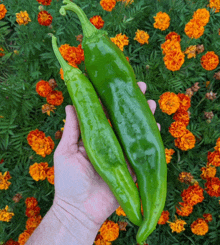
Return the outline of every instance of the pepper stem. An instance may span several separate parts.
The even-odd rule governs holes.
[[[64,16],[66,15],[66,10],[70,10],[76,13],[81,23],[83,31],[84,36],[88,38],[89,37],[93,36],[95,32],[99,32],[98,31],[94,25],[90,22],[85,13],[79,6],[69,0],[63,0],[63,4],[68,4],[66,5],[61,7],[60,10],[60,14]]]
[[[78,75],[76,74],[80,74],[82,73],[80,69],[75,68],[69,65],[64,59],[59,51],[57,44],[57,38],[53,35],[49,35],[52,36],[52,45],[54,53],[60,64],[63,70],[64,74],[65,82],[68,82],[65,80],[69,80],[68,77],[69,79],[68,72],[72,71],[71,72],[71,76]]]

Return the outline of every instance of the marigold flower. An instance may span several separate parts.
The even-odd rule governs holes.
[[[196,53],[197,49],[196,45],[192,45],[188,47],[184,53],[185,54],[187,54],[187,58],[189,59],[194,58],[196,58]]]
[[[95,245],[111,245],[112,243],[107,241],[103,238],[101,234],[97,234],[97,235],[94,242]]]
[[[194,135],[187,129],[186,128],[185,134],[182,136],[178,138],[177,138],[174,140],[175,146],[184,151],[186,151],[195,147],[196,140]]]
[[[220,154],[220,137],[219,137],[216,142],[216,146],[214,147],[215,151],[219,152]]]
[[[209,5],[208,3],[207,7],[214,8],[215,9],[215,13],[218,13],[220,10],[220,8],[219,1],[213,0],[209,0]]]
[[[50,136],[49,136],[42,139],[37,139],[31,146],[31,147],[36,153],[37,154],[43,156],[41,157],[46,157],[46,155],[50,155],[54,148],[54,144],[55,145],[53,140],[52,140]]]
[[[101,16],[97,15],[94,16],[90,18],[90,22],[98,29],[101,29],[104,25],[104,21]]]
[[[203,179],[207,179],[215,176],[216,174],[216,169],[215,167],[207,166],[208,167],[203,167],[201,168],[202,174],[199,176]]]
[[[170,18],[168,14],[166,13],[164,13],[160,11],[161,12],[157,13],[157,15],[153,17],[155,19],[154,28],[155,28],[159,29],[163,31],[167,29],[170,25]]]
[[[38,18],[37,16],[38,22],[39,24],[45,26],[49,26],[52,22],[53,17],[52,17],[50,13],[44,10],[45,11],[40,11],[38,14]]]
[[[212,221],[213,219],[211,214],[209,213],[205,214],[203,214],[204,220],[208,223]]]
[[[20,244],[16,241],[14,241],[11,237],[7,242],[2,245],[18,245]]]
[[[195,181],[193,175],[190,173],[185,172],[181,172],[179,175],[178,180],[182,183],[189,184],[193,184],[197,181]]]
[[[52,92],[48,94],[46,98],[47,102],[48,103],[55,106],[58,106],[62,104],[64,99],[63,96],[63,95],[62,91],[59,91],[56,90],[52,91]]]
[[[4,4],[0,4],[0,20],[4,18],[7,12],[7,10]]]
[[[180,35],[175,32],[170,32],[170,33],[166,35],[165,40],[174,40],[178,42],[182,41],[181,40],[181,39]]]
[[[184,225],[188,224],[183,220],[179,219],[177,219],[177,216],[175,216],[175,221],[173,222],[167,221],[167,224],[168,222],[171,229],[172,229],[172,234],[173,232],[180,233],[185,230]]]
[[[31,18],[30,20],[29,15],[27,12],[28,11],[20,11],[20,13],[16,13],[16,22],[20,25],[27,25],[30,21],[31,23]]]
[[[208,187],[204,189],[207,191],[206,192],[211,196],[220,197],[220,179],[217,177],[211,177],[213,178],[208,178],[206,184],[205,182],[205,187]]]
[[[114,8],[116,4],[116,0],[101,0],[100,3],[101,7],[106,11],[107,11],[111,12],[113,8]]]
[[[29,167],[29,173],[34,180],[37,181],[41,180],[45,180],[47,176],[46,173],[46,172],[48,168],[48,163],[35,163]]]
[[[119,235],[119,228],[118,224],[110,220],[108,220],[104,222],[99,231],[103,238],[107,241],[113,241],[117,239]]]
[[[166,158],[166,162],[167,164],[170,163],[170,162],[172,158],[172,155],[176,152],[172,149],[167,149],[166,147],[165,152]]]
[[[209,52],[208,52],[204,55],[203,55],[201,59],[201,63],[202,67],[206,70],[213,70],[218,66],[219,62],[218,54],[217,56],[214,52],[215,51],[211,51]]]
[[[136,33],[135,31],[136,36],[135,36],[134,40],[137,40],[141,45],[142,43],[142,45],[146,43],[149,44],[149,37],[150,37],[148,33],[142,30],[140,30],[138,29]]]
[[[183,200],[183,202],[188,203],[188,205],[193,206],[197,204],[202,202],[204,199],[203,193],[204,191],[202,187],[200,187],[197,183],[193,185],[188,187],[186,190],[185,188],[181,194],[181,196]]]
[[[11,179],[11,175],[10,175],[9,171],[6,171],[2,176],[2,172],[0,172],[0,189],[3,190],[3,189],[6,190],[8,189],[11,184],[12,183],[7,181],[10,179]]]
[[[190,118],[189,115],[188,111],[181,109],[178,108],[178,109],[174,115],[173,118],[173,120],[178,121],[179,121],[185,124],[186,127],[189,123]]]
[[[204,28],[203,26],[198,24],[197,20],[191,19],[185,26],[185,30],[184,28],[185,33],[188,37],[192,39],[193,38],[197,39],[201,37],[202,36],[204,32]]]
[[[9,222],[12,218],[14,215],[14,213],[9,211],[8,212],[9,207],[10,206],[6,205],[5,209],[0,209],[0,221],[7,222]]]
[[[208,162],[207,164],[208,166],[211,165],[218,167],[220,166],[220,152],[216,151],[212,152],[208,152],[207,158]]]
[[[189,98],[190,97],[182,93],[178,93],[177,96],[179,97],[180,101],[180,105],[178,109],[179,110],[184,110],[186,111],[190,108],[191,104],[191,99]]]
[[[45,137],[45,133],[43,131],[39,131],[37,128],[36,130],[30,131],[27,137],[28,144],[31,146],[37,139],[44,139]]]
[[[180,208],[179,210],[176,206],[176,213],[181,216],[189,216],[193,211],[193,206],[192,206],[187,203],[183,202],[179,202],[180,206]]]
[[[30,218],[30,217],[37,216],[40,214],[40,207],[38,206],[31,208],[26,208],[25,215]]]
[[[169,54],[170,51],[174,51],[176,50],[181,51],[181,47],[180,42],[179,42],[175,39],[171,40],[170,39],[166,40],[162,45],[161,43],[161,48],[163,51],[162,53],[165,55]]]
[[[169,128],[169,131],[171,135],[175,138],[177,138],[183,136],[186,132],[186,128],[185,124],[179,121],[176,121],[172,123],[171,124]]]
[[[46,173],[47,177],[47,179],[49,183],[54,185],[54,166],[50,167],[49,167]]]
[[[123,36],[122,33],[119,34],[117,34],[115,38],[110,38],[112,42],[116,44],[116,47],[117,45],[122,52],[124,50],[124,46],[129,44],[129,42],[128,37],[124,34]]]
[[[19,235],[18,240],[19,244],[21,245],[25,245],[25,244],[31,235],[28,231],[25,231]]]
[[[158,101],[161,111],[169,115],[176,112],[180,105],[180,100],[178,96],[175,93],[171,92],[166,92],[161,95],[159,100]]]
[[[197,235],[203,236],[208,232],[209,228],[206,222],[203,218],[198,218],[197,220],[192,223],[190,227],[191,227],[192,234],[193,233]]]
[[[129,4],[131,4],[135,1],[133,0],[117,0],[117,2],[121,2],[126,4],[124,5],[127,6]]]
[[[25,201],[26,207],[26,209],[34,209],[38,204],[38,202],[36,198],[34,197],[27,197]]]
[[[116,214],[119,216],[126,216],[125,212],[124,211],[120,205],[116,210]]]
[[[38,228],[37,227],[40,223],[42,219],[42,216],[40,215],[37,216],[29,217],[26,222],[26,229],[34,228]]]
[[[196,9],[198,10],[194,12],[193,19],[196,20],[199,25],[203,26],[207,25],[208,21],[209,23],[210,14],[208,10],[204,8],[202,9]]]
[[[48,116],[50,116],[50,112],[56,113],[53,111],[57,108],[54,107],[54,105],[45,104],[43,105],[42,106],[42,113],[47,113]]]
[[[37,0],[38,2],[39,3],[43,5],[47,5],[47,6],[51,4],[52,0]]]
[[[5,54],[1,52],[0,53],[0,57],[3,57]],[[3,51],[4,53],[4,50],[1,46],[0,48],[0,51]],[[4,118],[2,115],[0,118]]]
[[[170,50],[172,51],[168,51],[166,55],[163,59],[167,69],[168,69],[172,71],[176,71],[180,69],[184,63],[185,59],[185,57],[184,53],[180,50]]]
[[[169,219],[169,212],[167,211],[163,211],[159,219],[158,223],[159,225],[163,225],[166,224]]]
[[[36,84],[36,92],[42,97],[47,97],[47,95],[53,91],[51,87],[47,81],[41,80]]]

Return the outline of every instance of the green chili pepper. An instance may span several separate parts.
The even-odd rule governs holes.
[[[130,221],[139,226],[142,221],[140,198],[138,190],[129,172],[124,156],[123,152],[115,134],[106,117],[94,88],[89,80],[82,73],[80,69],[72,67],[66,63],[59,51],[56,42],[56,37],[52,36],[52,44],[54,52],[64,72],[64,80],[71,99],[76,109],[78,119],[81,131],[81,134],[85,149],[88,156],[95,169],[102,178],[108,185],[120,205],[130,220]]]
[[[68,0],[63,0],[67,5],[61,7],[60,12],[62,15],[66,15],[66,10],[73,10],[78,16],[82,25],[83,33],[83,37],[82,48],[84,49],[85,65],[91,81],[97,93],[108,112],[113,128],[125,154],[136,174],[138,184],[144,212],[144,220],[139,229],[136,238],[138,243],[142,244],[155,229],[165,204],[167,191],[167,166],[164,146],[157,124],[144,95],[138,86],[133,69],[122,52],[110,39],[105,31],[99,30],[92,25],[83,11],[75,4]]]

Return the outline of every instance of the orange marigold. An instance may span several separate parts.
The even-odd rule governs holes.
[[[149,37],[150,37],[148,33],[142,30],[140,30],[138,29],[136,33],[135,31],[136,36],[135,36],[134,40],[136,40],[142,45],[146,43],[149,44]]]
[[[186,151],[195,147],[196,140],[194,135],[187,129],[186,128],[185,134],[183,136],[178,138],[174,140],[175,146],[184,151]]]
[[[169,131],[171,135],[175,138],[177,138],[183,136],[186,132],[186,128],[185,124],[179,121],[176,121],[172,123],[171,124],[169,128]]]
[[[42,220],[42,216],[40,215],[37,216],[29,217],[26,222],[26,229],[35,228],[39,225]]]
[[[196,20],[199,25],[203,26],[207,25],[208,21],[209,23],[210,14],[208,10],[204,8],[202,9],[196,9],[198,10],[194,12],[193,19]]]
[[[153,17],[155,19],[154,28],[155,28],[159,29],[163,31],[167,29],[170,25],[170,18],[168,14],[160,11],[161,12],[157,13],[157,15]]]
[[[43,5],[47,5],[47,6],[51,4],[52,0],[37,0],[38,2],[39,3]]]
[[[203,188],[198,185],[198,183],[197,183],[193,185],[188,187],[186,190],[185,188],[181,194],[181,196],[183,200],[183,202],[188,203],[188,205],[193,206],[197,204],[197,203],[201,203],[204,199],[203,192],[204,192]]]
[[[193,19],[191,19],[185,26],[185,30],[184,28],[185,33],[188,37],[192,39],[193,38],[197,39],[201,37],[203,35],[204,31],[204,27],[197,22],[197,20]]]
[[[176,40],[178,42],[182,41],[181,40],[181,39],[180,35],[175,32],[170,32],[170,33],[166,35],[165,40]]]
[[[219,137],[216,142],[216,146],[214,147],[215,151],[219,152],[220,154],[220,137]]]
[[[126,216],[125,212],[124,211],[120,205],[116,210],[116,214],[119,216]]]
[[[202,67],[206,70],[213,70],[218,66],[219,62],[218,54],[217,56],[214,52],[215,51],[212,51],[208,52],[204,55],[201,58],[201,63]]]
[[[29,173],[34,180],[37,181],[41,180],[45,180],[47,176],[46,173],[46,172],[48,168],[48,163],[35,163],[29,167]]]
[[[117,34],[115,38],[110,38],[112,42],[116,44],[116,47],[117,45],[122,52],[124,50],[124,46],[129,44],[129,42],[128,37],[124,34],[123,36],[122,33],[119,34]]]
[[[193,206],[192,206],[187,203],[183,202],[179,202],[180,206],[180,208],[179,210],[177,206],[176,209],[176,213],[181,216],[189,216],[189,213],[190,215],[193,211]]]
[[[101,16],[97,15],[94,16],[90,18],[90,22],[98,29],[101,29],[104,25],[104,21]]]
[[[178,121],[180,121],[185,124],[186,127],[189,123],[190,118],[189,115],[188,111],[182,109],[178,109],[174,115],[173,118],[173,120]]]
[[[211,214],[209,213],[205,213],[207,214],[203,214],[204,220],[208,223],[212,221],[213,219]]]
[[[47,102],[48,103],[55,106],[58,106],[62,104],[64,99],[63,96],[63,95],[62,91],[59,91],[56,90],[52,91],[52,92],[48,94],[46,98]]]
[[[166,224],[169,219],[169,212],[167,211],[163,211],[158,222],[158,224],[162,225]]]
[[[46,173],[47,177],[47,179],[49,183],[54,185],[54,166],[50,167],[49,167]]]
[[[183,64],[185,60],[185,56],[183,52],[180,50],[170,50],[172,51],[168,51],[166,55],[163,59],[167,69],[171,70],[172,71],[176,71],[180,69]]]
[[[173,222],[167,221],[167,222],[172,230],[172,234],[173,232],[180,233],[185,230],[184,225],[188,224],[184,221],[185,220],[177,219],[177,217],[175,214],[175,221]]]
[[[100,3],[101,7],[106,11],[110,11],[108,12],[113,11],[111,10],[115,7],[116,3],[116,0],[101,0]]]
[[[42,97],[47,97],[48,94],[52,92],[52,89],[48,82],[44,80],[40,80],[36,85],[36,92]]]
[[[182,93],[178,93],[177,96],[179,97],[180,101],[180,105],[178,109],[179,110],[184,110],[186,111],[190,108],[191,104],[191,100],[188,95],[186,95]]]
[[[28,11],[20,11],[20,13],[16,13],[16,22],[20,25],[27,25],[30,21],[31,23],[31,18],[30,20],[29,15],[27,12]]]
[[[46,157],[46,155],[50,155],[54,148],[54,144],[55,145],[53,140],[52,140],[50,136],[49,136],[42,139],[38,139],[35,141],[31,147],[36,153],[37,154],[43,156],[41,157]]]
[[[119,225],[116,223],[110,220],[106,220],[101,227],[99,231],[103,238],[107,241],[113,241],[117,239],[119,235]]]
[[[215,167],[207,166],[208,167],[203,167],[201,168],[202,174],[199,176],[203,179],[207,179],[211,177],[214,177],[216,174],[216,169]]]
[[[4,4],[0,4],[0,20],[4,18],[7,12],[7,10]]]
[[[218,13],[220,10],[220,5],[218,0],[209,0],[209,5],[208,3],[207,7],[214,8],[215,9],[215,13]]]
[[[9,172],[10,171],[6,171],[2,176],[2,172],[0,172],[0,189],[3,190],[7,190],[11,184],[12,183],[7,181],[12,178]]]
[[[207,164],[208,166],[211,165],[218,167],[220,166],[220,152],[216,151],[212,152],[208,152],[207,158],[208,162]]]
[[[38,14],[38,18],[37,16],[38,22],[39,24],[45,26],[49,26],[52,22],[53,16],[52,18],[51,14],[46,11],[40,11]]]
[[[111,245],[112,243],[105,240],[101,235],[102,234],[97,234],[97,235],[94,242],[95,245]]]
[[[208,178],[206,184],[205,182],[205,187],[208,187],[204,189],[206,190],[205,191],[211,196],[220,197],[220,179],[217,177],[211,177],[213,178]]]
[[[174,51],[177,50],[181,51],[181,49],[180,42],[179,42],[175,39],[171,40],[170,39],[166,40],[162,45],[161,43],[161,48],[163,51],[162,53],[165,55],[169,54],[170,51]]]
[[[11,237],[7,242],[2,245],[18,245],[20,244],[16,241],[14,241]]]
[[[198,218],[197,220],[192,223],[190,227],[191,227],[192,234],[193,233],[197,235],[203,236],[207,233],[209,229],[208,225],[204,219],[202,218]]]
[[[21,245],[25,245],[25,244],[31,235],[28,231],[25,231],[19,235],[18,240],[19,244]]]
[[[30,218],[30,217],[37,216],[40,214],[40,207],[38,206],[31,208],[26,208],[25,215]]]
[[[39,139],[44,139],[45,137],[45,133],[43,131],[39,131],[37,128],[36,130],[30,131],[27,137],[28,144],[31,146],[31,144],[32,146],[34,142]]]
[[[169,115],[176,112],[179,107],[180,103],[180,99],[179,98],[175,93],[171,92],[166,92],[161,95],[159,100],[158,101],[161,111]]]
[[[36,198],[34,197],[27,197],[25,201],[26,207],[28,209],[34,209],[38,204],[38,202]]]

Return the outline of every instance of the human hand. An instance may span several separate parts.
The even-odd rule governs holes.
[[[78,143],[80,132],[79,125],[76,112],[74,107],[69,104],[66,108],[66,121],[62,138],[54,153],[54,163],[55,179],[54,183],[55,189],[54,205],[59,205],[69,213],[73,214],[80,220],[87,218],[89,220],[95,222],[99,227],[119,206],[119,205],[116,199],[110,190],[108,186],[95,170],[93,166],[90,162],[81,139]],[[152,100],[147,100],[153,115],[156,109],[156,103]],[[146,93],[146,84],[140,81],[138,84],[142,92]],[[128,165],[128,169],[132,176],[134,181],[136,181],[136,177],[126,158],[125,159]],[[106,110],[102,104],[102,106],[107,116]],[[159,130],[161,126],[158,124]]]

